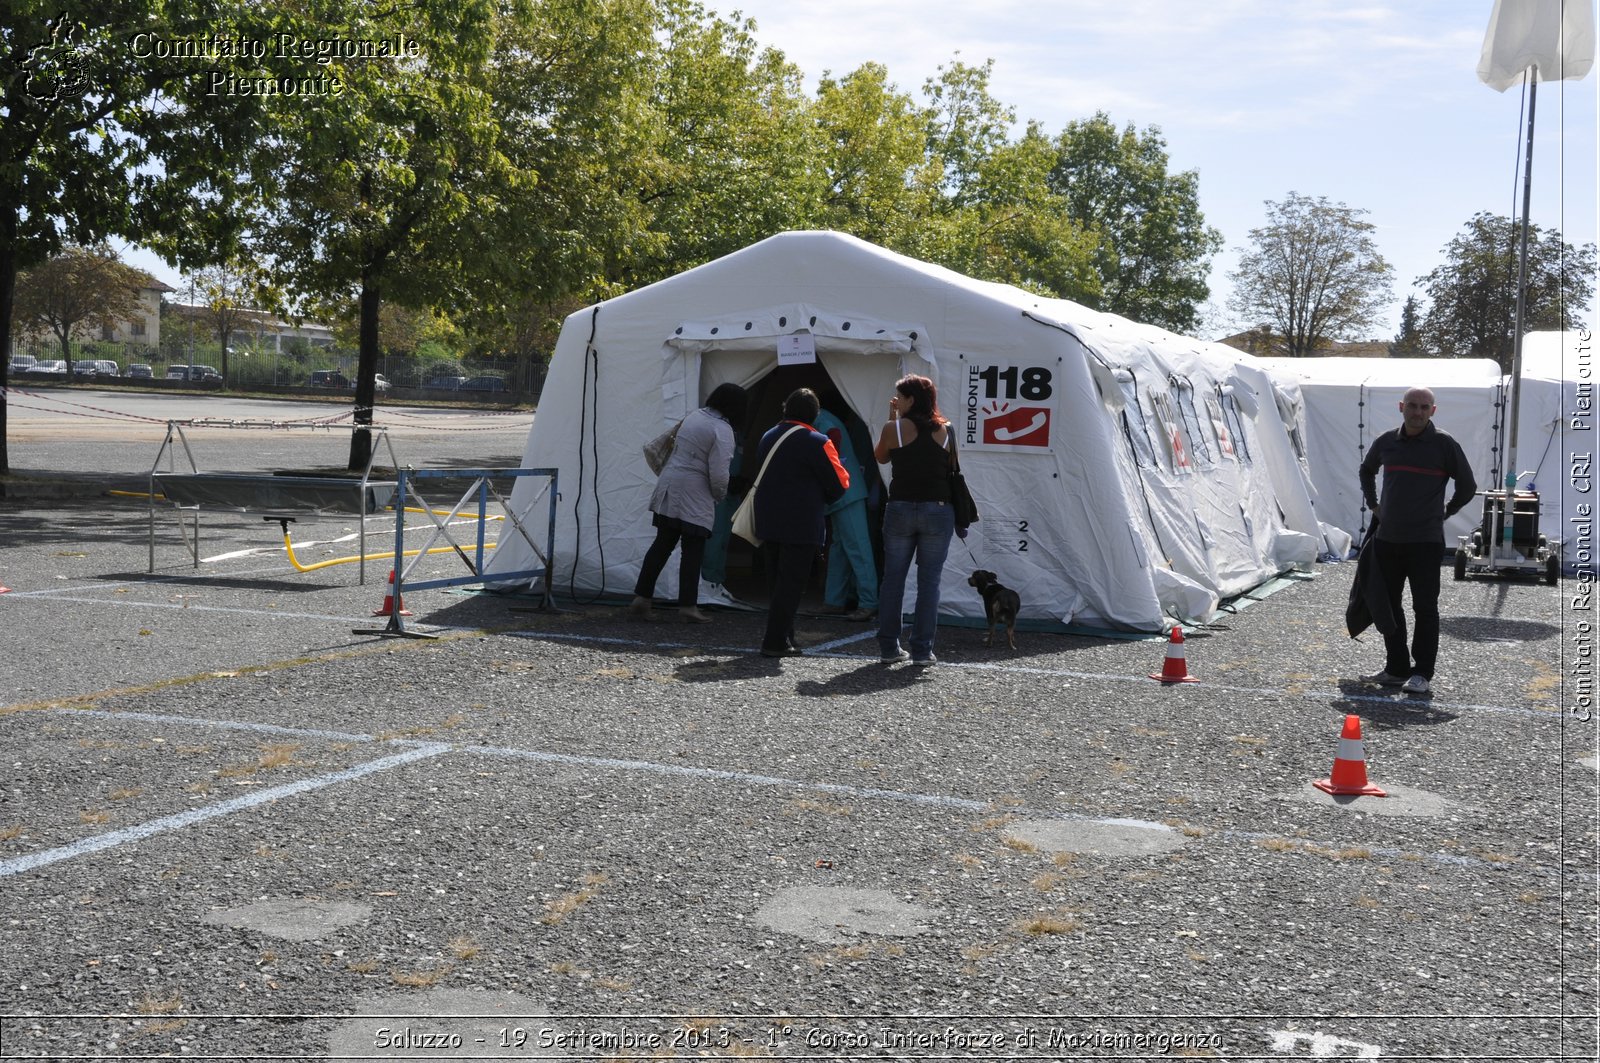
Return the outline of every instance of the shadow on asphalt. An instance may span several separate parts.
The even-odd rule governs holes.
[[[1447,723],[1459,718],[1459,714],[1433,708],[1432,695],[1412,695],[1388,693],[1382,688],[1354,680],[1346,680],[1338,684],[1342,697],[1329,702],[1329,706],[1341,714],[1354,714],[1375,728],[1386,730],[1395,730],[1418,726],[1431,726]]]
[[[1477,616],[1441,616],[1441,631],[1453,637],[1472,642],[1531,642],[1548,640],[1559,636],[1560,629],[1555,625],[1539,621]]]
[[[214,573],[186,568],[176,571],[102,573],[89,578],[112,583],[144,582],[149,583],[198,583],[211,588],[266,591],[276,593],[317,592],[327,590],[326,586],[286,580],[220,576]]]

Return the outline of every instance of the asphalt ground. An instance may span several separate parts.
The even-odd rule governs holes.
[[[426,642],[365,637],[384,590],[345,565],[301,574],[285,561],[276,524],[208,516],[197,570],[169,517],[158,523],[156,572],[150,574],[146,501],[98,491],[149,464],[165,426],[13,424],[12,462],[31,486],[0,509],[0,731],[7,769],[0,801],[0,1058],[692,1058],[1596,1058],[1596,733],[1573,676],[1590,674],[1593,611],[1572,607],[1577,586],[1444,581],[1442,661],[1432,696],[1410,697],[1359,682],[1382,663],[1381,645],[1342,633],[1351,566],[1327,566],[1187,640],[1188,685],[1157,684],[1166,645],[1024,632],[1015,654],[962,627],[940,629],[937,668],[879,665],[868,630],[838,620],[803,619],[801,659],[759,658],[760,615],[721,612],[709,626],[629,622],[615,605],[564,601],[550,614],[523,600],[439,590],[405,595]],[[313,455],[287,433],[206,429],[207,468],[311,467],[343,460],[339,434],[309,429]],[[405,445],[454,466],[514,464],[527,423],[433,422],[424,411]],[[1309,784],[1330,774],[1345,716],[1360,717],[1367,772],[1391,797],[1327,798]],[[301,560],[352,553],[350,522],[297,528]]]

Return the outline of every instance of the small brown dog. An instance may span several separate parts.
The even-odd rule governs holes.
[[[1021,607],[1020,597],[1017,592],[1000,584],[994,572],[976,569],[969,578],[968,584],[977,589],[984,601],[988,626],[985,644],[991,647],[996,624],[1003,625],[1010,648],[1016,650],[1015,623]]]

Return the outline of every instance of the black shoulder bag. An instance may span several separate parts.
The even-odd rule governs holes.
[[[947,426],[947,448],[950,455],[949,490],[956,528],[964,529],[980,520],[976,503],[967,485],[960,467],[958,454],[955,445],[953,426]]]

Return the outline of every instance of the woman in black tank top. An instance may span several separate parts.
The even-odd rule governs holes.
[[[890,464],[892,473],[883,527],[884,577],[879,597],[879,637],[881,658],[886,664],[910,658],[914,665],[931,665],[937,662],[933,652],[943,566],[955,527],[949,492],[950,454],[949,424],[939,411],[936,387],[928,377],[909,375],[897,382],[890,403],[890,419],[883,426],[874,453],[880,464]],[[917,596],[907,651],[901,646],[902,616],[906,580],[914,559],[917,569]]]

